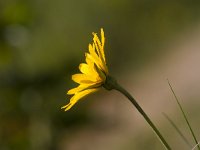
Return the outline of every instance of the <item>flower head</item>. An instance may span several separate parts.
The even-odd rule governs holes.
[[[96,91],[100,89],[100,87],[104,84],[106,80],[106,76],[108,76],[108,68],[107,68],[105,56],[104,51],[105,38],[103,29],[101,29],[101,38],[100,40],[96,33],[93,33],[93,43],[89,45],[88,50],[89,48],[89,53],[85,53],[86,61],[86,63],[81,63],[79,66],[80,73],[72,75],[72,80],[79,84],[79,86],[75,88],[71,89],[66,93],[69,95],[73,95],[70,100],[70,102],[66,105],[61,108],[66,110],[65,111],[69,110],[72,106],[82,98],[87,95]]]

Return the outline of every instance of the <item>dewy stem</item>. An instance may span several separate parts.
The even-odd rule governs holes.
[[[109,76],[108,76],[105,84],[104,85],[105,88],[109,90],[114,89],[120,92],[127,97],[140,113],[151,127],[155,133],[158,137],[159,139],[165,147],[165,149],[170,150],[172,149],[170,147],[159,131],[147,115],[137,102],[126,90],[119,85],[113,77]]]

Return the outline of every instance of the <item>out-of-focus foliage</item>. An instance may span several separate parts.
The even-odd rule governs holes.
[[[158,57],[164,52],[160,48],[164,42],[172,39],[175,35],[196,22],[200,12],[200,1],[189,1],[183,0],[179,1],[119,0],[98,0],[94,1],[90,0],[79,1],[69,0],[1,0],[0,3],[0,150],[35,150],[64,149],[59,146],[65,130],[71,135],[70,129],[76,129],[92,123],[89,113],[87,109],[91,105],[79,105],[71,111],[67,112],[63,112],[60,108],[63,104],[67,103],[69,99],[65,94],[66,90],[73,86],[69,76],[77,71],[77,66],[84,58],[84,54],[87,50],[87,45],[92,39],[91,32],[99,32],[100,27],[104,27],[106,39],[106,52],[107,58],[111,72],[126,71],[132,64],[132,70],[142,67],[149,61]]]

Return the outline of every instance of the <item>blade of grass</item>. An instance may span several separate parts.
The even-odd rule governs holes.
[[[185,120],[192,135],[194,140],[197,145],[198,149],[200,150],[200,145],[199,147],[198,142],[193,130],[190,124],[184,111],[179,101],[179,100],[176,95],[168,79],[167,78],[168,84],[169,85],[172,92],[178,105]]]
[[[166,114],[163,112],[163,114],[165,117],[169,122],[175,129],[182,139],[187,145],[190,149],[191,148],[193,147],[189,142],[186,137],[185,137],[181,131],[176,125],[173,121],[174,120],[170,119],[170,117]]]
[[[200,143],[200,142],[199,140],[198,144],[197,144],[191,149],[194,150]]]

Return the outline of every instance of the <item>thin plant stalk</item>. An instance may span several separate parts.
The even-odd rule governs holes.
[[[120,92],[130,100],[131,102],[136,108],[139,112],[144,118],[153,130],[154,132],[157,136],[161,142],[164,146],[166,150],[171,150],[170,146],[169,145],[161,134],[160,132],[150,119],[148,116],[140,106],[137,102],[124,88],[119,85],[115,79],[110,76],[107,76],[107,79],[105,85],[104,83],[104,87],[109,90],[110,90],[114,89]]]
[[[167,80],[171,90],[173,94],[178,105],[185,120],[191,133],[194,140],[197,145],[198,149],[200,150],[200,147],[197,139],[191,126],[187,118],[186,114],[183,109],[179,101],[179,100],[176,95],[169,81],[170,80]]]
[[[165,117],[169,122],[175,129],[182,139],[188,146],[190,148],[192,148],[192,146],[184,135],[181,131],[176,125],[173,121],[167,114],[163,113],[163,114]]]
[[[197,144],[191,149],[194,150],[200,143],[200,142],[199,140],[198,144]]]

